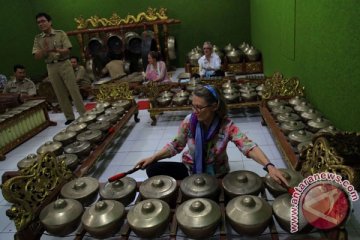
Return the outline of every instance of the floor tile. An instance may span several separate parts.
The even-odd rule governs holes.
[[[230,163],[229,161],[230,171],[232,171],[244,170],[244,165],[243,161],[231,161]]]
[[[13,221],[10,221],[10,222],[6,228],[5,226],[5,229],[1,232],[8,233],[16,233],[17,231],[15,224]]]
[[[243,154],[238,148],[234,147],[232,148],[227,148],[227,152],[229,160],[230,161],[236,161],[234,162],[240,161],[244,161],[242,160],[246,157]]]
[[[268,145],[268,143],[265,138],[264,134],[261,131],[257,132],[253,132],[251,131],[247,133],[248,138],[252,140],[254,142],[260,146],[264,146]]]
[[[278,168],[288,168],[287,165],[283,160],[284,159],[272,159],[271,162]]]
[[[4,230],[10,223],[11,225],[11,221],[7,215],[6,217],[6,212],[9,208],[9,206],[0,206],[0,232],[4,232]]]
[[[127,138],[127,140],[142,140],[145,138],[149,140],[153,140],[151,139],[157,140],[162,138],[164,134],[165,130],[164,129],[154,128],[146,127],[148,128],[137,128],[132,131]]]
[[[126,162],[123,162],[125,163],[120,165],[132,166],[135,166],[139,161],[143,159],[151,156],[154,152],[155,151],[139,151],[137,152],[129,152],[126,158]]]
[[[244,160],[244,169],[250,171],[252,171],[256,173],[260,176],[262,177],[266,175],[266,172],[264,171],[262,166],[258,163],[253,160]]]
[[[278,148],[274,145],[272,145],[270,150],[272,154],[274,159],[282,159],[283,157]]]
[[[0,239],[3,240],[13,240],[14,238],[14,233],[12,233],[0,232]]]
[[[152,139],[154,140],[148,139],[145,140],[129,141],[129,147],[128,151],[135,152],[153,151],[154,151],[157,149],[159,141],[158,139]]]

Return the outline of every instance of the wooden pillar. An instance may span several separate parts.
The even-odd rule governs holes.
[[[156,41],[157,45],[157,48],[159,52],[161,50],[160,45],[159,33],[159,29],[157,24],[154,24],[153,27],[154,33],[154,37]]]
[[[81,57],[82,62],[86,62],[85,52],[84,41],[83,35],[82,33],[78,33],[76,36],[81,50],[80,55],[81,53],[80,59]]]
[[[164,23],[163,26],[164,42],[164,52],[165,62],[168,69],[170,64],[169,58],[169,55],[168,50],[169,52],[168,45],[168,27],[166,23]]]

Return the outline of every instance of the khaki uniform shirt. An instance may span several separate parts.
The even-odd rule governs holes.
[[[48,35],[44,33],[43,32],[35,36],[34,43],[32,51],[32,55],[39,51],[44,49],[47,47],[49,50],[57,48],[61,48],[61,49],[65,48],[69,49],[73,46],[72,45],[68,37],[64,31],[60,30],[56,30],[52,29],[51,31]],[[55,63],[59,61],[63,61],[67,59],[69,59],[69,55],[60,55],[59,53],[51,52],[45,57],[45,62],[48,63]]]
[[[13,93],[26,94],[30,96],[32,96],[36,95],[36,86],[30,79],[26,78],[24,80],[20,82],[15,79],[13,79],[8,82],[7,83],[3,91],[5,93]]]
[[[103,73],[109,73],[110,77],[113,79],[119,78],[126,75],[125,71],[124,70],[124,64],[122,60],[113,60],[106,64],[106,65],[104,69],[103,68]]]
[[[88,74],[87,74],[86,70],[83,66],[79,65],[74,70],[76,78],[77,84],[80,86],[87,86],[91,85],[91,81]]]

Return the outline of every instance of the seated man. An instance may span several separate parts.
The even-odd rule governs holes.
[[[74,56],[70,57],[70,60],[75,73],[76,81],[76,82],[79,87],[80,92],[82,96],[82,97],[86,99],[89,94],[89,90],[91,89],[91,81],[89,76],[86,71],[85,67],[81,65],[79,65],[79,59],[77,56]]]
[[[23,97],[28,97],[35,96],[36,94],[36,87],[34,83],[30,79],[26,78],[26,71],[24,66],[19,64],[15,64],[13,70],[14,68],[14,78],[7,82],[3,91],[5,93],[15,93],[19,94]]]
[[[0,74],[0,87],[1,93],[5,87],[6,86],[7,80],[6,76],[2,74]]]
[[[112,80],[120,79],[121,78],[125,76],[126,76],[126,74],[124,70],[124,62],[121,60],[117,59],[113,59],[105,65],[105,66],[102,70],[102,72],[104,75],[109,74]]]
[[[224,71],[220,70],[221,66],[221,60],[219,56],[215,53],[213,52],[213,48],[211,43],[207,41],[208,42],[204,42],[203,47],[204,54],[203,56],[199,58],[198,62],[199,66],[199,73],[200,77],[225,76],[224,75]]]

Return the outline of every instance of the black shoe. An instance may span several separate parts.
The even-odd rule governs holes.
[[[74,121],[74,119],[70,119],[66,121],[65,124],[65,125],[69,125],[70,123]]]

